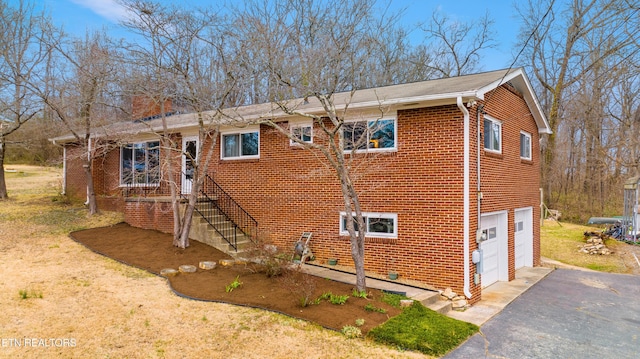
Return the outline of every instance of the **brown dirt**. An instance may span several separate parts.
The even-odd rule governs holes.
[[[197,269],[196,273],[182,273],[168,278],[170,285],[177,294],[195,299],[228,303],[266,309],[313,322],[330,329],[339,330],[346,325],[355,325],[356,319],[364,319],[365,324],[360,327],[363,333],[384,322],[390,317],[398,314],[400,310],[380,301],[383,293],[377,290],[368,290],[369,298],[360,298],[351,296],[354,286],[300,273],[292,273],[288,275],[303,275],[304,279],[298,278],[297,283],[312,281],[315,290],[310,298],[315,299],[328,292],[338,295],[349,295],[347,302],[342,305],[331,304],[326,300],[303,307],[299,303],[301,295],[290,290],[291,286],[284,283],[286,275],[275,277],[268,277],[262,267],[252,263],[229,266],[218,265],[212,270]],[[177,269],[181,265],[189,264],[197,267],[200,261],[218,261],[232,258],[209,245],[193,241],[187,249],[180,249],[172,245],[172,236],[157,231],[140,229],[122,223],[112,226],[85,230],[72,233],[71,237],[96,252],[121,262],[158,274],[165,268]],[[226,292],[226,287],[237,278],[243,285],[230,292]],[[367,311],[364,308],[367,303],[385,309],[386,313]]]
[[[311,322],[262,310],[228,304],[190,300],[179,296],[170,290],[165,279],[97,254],[69,238],[68,233],[83,229],[103,227],[122,222],[122,214],[107,212],[90,217],[81,203],[69,203],[59,193],[61,186],[61,169],[11,165],[19,173],[6,173],[10,200],[0,202],[0,336],[0,358],[214,358],[224,359],[293,358],[302,356],[306,358],[430,358],[421,353],[402,351],[367,340],[352,340],[333,330],[327,330]],[[104,240],[116,240],[113,234]]]

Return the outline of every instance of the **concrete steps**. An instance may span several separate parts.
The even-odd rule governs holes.
[[[425,292],[410,298],[421,302],[424,306],[433,310],[441,314],[446,314],[452,309],[451,302],[446,300],[442,300],[440,294],[437,292]]]
[[[195,212],[193,216],[190,237],[195,240],[211,246],[223,252],[235,257],[245,252],[250,248],[252,241],[248,238],[239,230],[236,235],[237,243],[237,252],[218,232],[230,237],[235,229],[232,223],[226,220],[223,215],[213,213],[211,218],[217,223],[218,231],[211,226],[199,213]]]

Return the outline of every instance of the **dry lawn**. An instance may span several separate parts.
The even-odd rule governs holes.
[[[60,171],[51,169],[25,166],[7,166],[19,172],[7,174],[10,201],[0,202],[0,304],[0,357],[22,358],[49,357],[78,358],[248,358],[353,358],[370,357],[393,358],[426,358],[422,354],[397,351],[366,340],[347,339],[339,333],[321,328],[313,324],[265,311],[223,304],[194,301],[175,296],[163,279],[95,254],[67,237],[72,230],[103,226],[121,221],[119,215],[110,212],[90,219],[83,208],[65,203],[56,193],[60,187]]]
[[[541,255],[567,264],[599,271],[640,275],[640,263],[638,263],[633,255],[634,253],[640,260],[640,246],[629,244],[612,239],[606,240],[605,245],[614,252],[610,255],[592,255],[581,253],[578,251],[585,243],[583,233],[589,231],[601,231],[601,228],[580,225],[569,223],[559,223],[547,219],[541,229]]]

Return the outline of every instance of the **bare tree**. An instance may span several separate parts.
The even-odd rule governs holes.
[[[579,92],[575,89],[579,84],[590,86],[588,78],[596,78],[614,68],[602,67],[614,64],[609,59],[620,58],[621,54],[630,51],[637,52],[638,34],[637,22],[638,6],[626,0],[578,0],[570,2],[530,1],[518,9],[525,24],[521,31],[521,46],[525,46],[526,63],[533,73],[540,87],[540,97],[547,112],[550,126],[553,133],[549,135],[543,148],[543,184],[545,188],[545,202],[551,206],[557,205],[557,179],[562,177],[565,167],[564,163],[557,163],[558,150],[556,140],[564,118],[567,118],[565,111],[572,95]],[[598,38],[599,34],[607,34]]]
[[[137,68],[147,67],[149,77],[155,86],[149,87],[149,81],[138,83],[136,87],[162,106],[168,98],[179,100],[186,109],[194,113],[198,126],[198,140],[199,146],[194,154],[179,146],[170,135],[164,110],[160,110],[164,130],[160,134],[167,159],[172,158],[177,152],[181,156],[185,156],[191,167],[190,179],[191,185],[185,210],[181,210],[177,179],[180,169],[174,167],[172,160],[167,161],[165,177],[170,183],[174,221],[174,245],[181,248],[188,248],[191,222],[199,191],[206,176],[216,145],[220,123],[223,117],[220,110],[236,102],[235,90],[236,78],[231,74],[238,71],[233,70],[234,61],[228,58],[224,23],[223,19],[210,10],[204,9],[190,11],[177,7],[166,7],[146,1],[125,1],[124,5],[134,16],[125,22],[125,26],[147,39],[148,43],[130,47]]]
[[[456,21],[438,11],[434,11],[430,21],[423,23],[420,27],[426,36],[425,40],[426,44],[416,47],[413,62],[422,72],[431,77],[452,77],[472,73],[478,70],[482,52],[496,46],[492,29],[493,21],[487,14],[468,23]]]
[[[42,30],[48,20],[42,14],[35,14],[33,5],[20,0],[15,8],[8,6],[6,2],[0,2],[0,86],[2,90],[0,94],[0,201],[8,198],[4,173],[4,162],[6,146],[6,137],[16,131],[41,110],[28,85],[45,64],[49,55],[49,49],[44,41],[47,34]]]
[[[118,75],[118,65],[117,45],[114,45],[103,31],[92,34],[87,34],[84,40],[72,39],[64,43],[62,35],[55,36],[56,40],[51,43],[57,54],[55,60],[51,61],[41,82],[45,86],[39,86],[37,82],[32,85],[53,115],[55,120],[63,124],[71,134],[81,150],[79,158],[83,166],[87,188],[87,203],[90,214],[95,214],[99,211],[94,188],[93,173],[93,160],[102,153],[103,149],[98,146],[100,142],[95,137],[96,129],[107,123],[115,121],[117,106],[112,100],[117,97],[113,87]],[[52,28],[50,34],[56,31]]]
[[[269,98],[279,110],[288,115],[311,119],[315,127],[321,131],[323,140],[312,143],[304,142],[297,133],[292,132],[275,118],[266,118],[261,121],[298,144],[316,153],[331,168],[340,184],[347,229],[350,237],[351,255],[355,265],[357,290],[362,291],[366,289],[364,266],[364,231],[356,228],[365,228],[365,224],[357,186],[356,162],[361,156],[349,156],[345,145],[345,120],[348,116],[350,96],[346,96],[345,101],[338,104],[334,103],[336,93],[342,91],[353,94],[360,84],[365,83],[367,62],[376,49],[370,45],[369,40],[382,30],[374,26],[374,2],[367,0],[342,0],[336,1],[290,0],[273,3],[256,1],[248,2],[245,11],[236,16],[242,26],[237,26],[243,49],[252,48],[257,52],[244,58],[247,68],[257,68],[270,76],[262,81],[268,85]],[[306,102],[315,103],[323,109],[319,113],[311,113],[300,107]],[[368,145],[360,143],[367,136],[356,136],[346,145],[353,149]],[[301,100],[290,100],[298,96]],[[362,129],[353,130],[360,134]],[[278,9],[269,9],[274,5]]]

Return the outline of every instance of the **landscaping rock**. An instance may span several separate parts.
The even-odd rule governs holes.
[[[452,301],[452,308],[453,310],[457,310],[459,311],[467,309],[468,305],[468,303],[466,299],[458,299],[459,297],[456,298],[456,299]]]
[[[160,271],[160,275],[165,277],[169,277],[177,275],[179,272],[176,270],[172,268],[165,268]]]
[[[453,292],[451,288],[447,288],[440,294],[448,300],[451,300],[457,296],[458,295],[454,292]]]
[[[585,233],[585,238],[586,244],[579,247],[579,252],[591,255],[608,255],[612,253],[612,252],[604,243],[603,235],[593,232]]]
[[[405,299],[407,300],[400,300],[400,306],[403,307],[409,307],[413,304],[414,300],[410,299]]]
[[[214,269],[215,268],[217,263],[213,261],[203,261],[199,262],[199,268],[206,270]]]
[[[219,262],[220,265],[225,266],[233,266],[235,264],[235,260],[231,259],[221,259]]]
[[[182,273],[192,273],[196,272],[197,268],[193,265],[183,265],[179,266],[179,271]]]
[[[249,261],[248,259],[239,257],[235,259],[234,264],[239,265],[246,265],[250,262]]]

